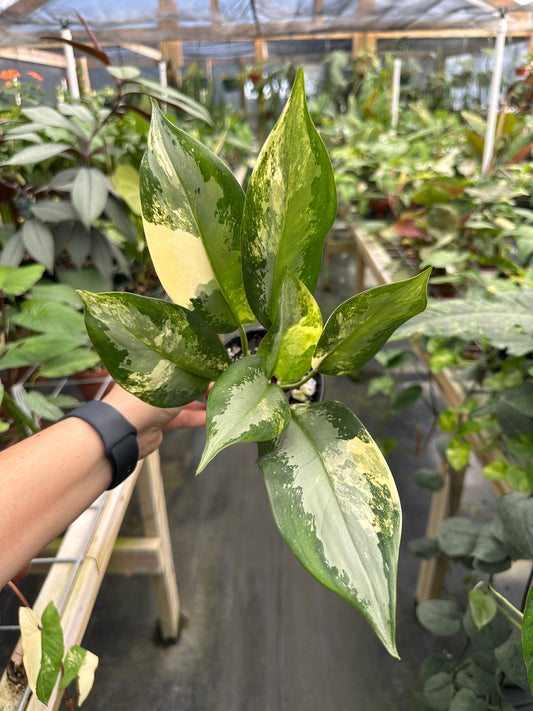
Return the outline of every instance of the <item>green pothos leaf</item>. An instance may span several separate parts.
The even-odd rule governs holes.
[[[526,666],[528,679],[531,691],[533,694],[533,588],[531,588],[527,596],[522,626],[522,648],[524,660]]]
[[[287,265],[312,293],[315,289],[321,266],[324,241],[336,215],[336,188],[331,164],[325,147],[312,122],[307,110],[303,71],[299,70],[291,95],[278,121],[261,150],[247,190],[242,221],[242,253],[244,280],[247,296],[257,318],[267,328],[271,325],[273,307]]]
[[[362,366],[378,352],[397,328],[411,317],[423,311],[427,302],[427,285],[431,270],[426,270],[415,277],[405,280],[372,288],[349,299],[336,308],[328,320],[317,346],[313,359],[313,366],[323,373],[330,375],[338,375],[350,373]]]
[[[170,123],[154,104],[147,149],[140,169],[140,193],[144,226],[148,245],[156,271],[166,291],[174,302],[194,311],[219,332],[228,333],[236,329],[240,323],[252,323],[255,319],[248,305],[244,291],[240,253],[240,223],[244,201],[242,188],[227,166],[213,153],[198,141]]]
[[[290,425],[275,440],[259,445],[259,465],[263,474],[275,520],[283,537],[297,558],[316,579],[355,605],[368,620],[390,653],[397,657],[395,641],[396,578],[401,524],[400,504],[393,478],[379,449],[359,420],[342,404],[336,401],[292,406]]]
[[[264,358],[260,355],[252,355],[241,359],[230,365],[214,385],[209,395],[207,403],[207,443],[197,471],[202,471],[215,455],[228,445],[238,442],[257,442],[271,439],[281,433],[290,420],[290,410],[287,398],[279,386],[269,382],[265,372]]]
[[[53,602],[50,602],[43,612],[41,619],[41,664],[36,684],[36,695],[42,703],[47,704],[59,676],[64,651],[63,634],[59,614]]]
[[[286,383],[294,382],[306,374],[311,367],[311,359],[322,330],[322,316],[318,305],[313,296],[301,281],[287,268],[275,309],[273,325],[261,342],[257,353],[264,354],[266,361],[266,371],[269,376],[274,374],[279,381]]]
[[[229,364],[229,357],[217,334],[193,313],[176,304],[132,294],[120,293],[93,294],[89,292],[78,292],[84,303],[87,330],[95,348],[113,379],[125,389],[148,403],[162,407],[183,405],[195,399],[206,391],[210,382],[218,377]]]

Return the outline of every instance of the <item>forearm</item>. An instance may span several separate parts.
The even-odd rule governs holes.
[[[39,433],[2,452],[0,465],[0,588],[49,542],[58,535],[110,485],[112,473],[110,464],[105,457],[103,444],[97,432],[87,423],[77,418],[69,418]]]

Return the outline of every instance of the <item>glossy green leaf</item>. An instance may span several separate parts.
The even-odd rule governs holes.
[[[45,265],[48,271],[52,272],[54,268],[55,254],[54,238],[48,227],[36,219],[30,218],[23,223],[22,228],[22,239],[27,250],[35,259]]]
[[[45,333],[60,333],[69,334],[84,333],[85,329],[83,317],[81,313],[62,303],[37,299],[32,299],[24,302],[21,306],[20,311],[12,316],[12,323],[34,331]]]
[[[44,377],[52,378],[69,376],[95,367],[100,361],[99,354],[84,347],[80,347],[66,353],[46,360],[44,364],[39,368],[38,375]]]
[[[455,599],[431,599],[420,603],[416,608],[416,616],[421,625],[435,635],[440,636],[448,636],[457,633],[461,628],[461,610]]]
[[[318,305],[313,296],[301,281],[287,268],[273,315],[273,324],[261,342],[258,352],[266,357],[266,371],[269,376],[274,375],[280,381],[286,383],[295,382],[309,371],[314,350],[322,330],[322,316]]]
[[[133,212],[137,215],[141,216],[140,189],[140,180],[139,173],[134,166],[125,164],[117,167],[112,176],[112,183],[120,197],[125,201]]]
[[[78,172],[74,180],[72,191],[72,202],[84,226],[89,229],[96,218],[100,216],[104,209],[107,201],[109,188],[107,178],[100,170],[93,168],[81,168]]]
[[[41,363],[49,359],[67,352],[85,343],[87,337],[83,335],[69,335],[57,333],[48,333],[28,337],[10,342],[0,350],[0,369],[29,366]]]
[[[30,146],[21,150],[4,162],[3,165],[26,165],[38,163],[58,155],[71,147],[65,143],[47,143]]]
[[[40,669],[36,684],[36,694],[41,702],[47,704],[59,676],[64,650],[63,633],[58,612],[53,602],[50,602],[43,612],[41,619],[41,648],[42,652]]]
[[[368,620],[390,653],[396,656],[395,635],[396,579],[401,522],[401,509],[393,478],[379,449],[359,420],[343,404],[336,402],[295,405],[291,409],[291,423],[276,440],[260,445],[259,465],[263,474],[275,520],[283,537],[295,555],[311,574],[326,586],[354,604]]]
[[[265,372],[264,358],[259,355],[252,355],[241,359],[231,364],[214,385],[209,395],[207,403],[207,443],[197,471],[201,472],[213,457],[224,448],[236,442],[258,442],[272,439],[281,433],[290,421],[290,410],[287,398],[279,386],[269,382]]]
[[[226,333],[235,330],[239,323],[252,323],[255,319],[245,298],[240,257],[240,222],[245,197],[239,184],[225,164],[202,144],[170,123],[154,105],[147,150],[141,164],[140,179],[140,191],[144,226],[149,249],[158,275],[166,291],[175,303],[193,310],[218,331]]]
[[[453,469],[457,471],[461,471],[468,465],[469,457],[471,450],[471,442],[457,438],[455,438],[450,441],[446,447],[446,459]]]
[[[303,71],[299,70],[290,98],[261,151],[247,189],[242,225],[242,255],[245,286],[249,301],[259,321],[267,328],[271,325],[274,305],[287,265],[310,291],[314,292],[320,271],[325,237],[335,218],[337,206],[334,176],[326,149],[307,112]]]
[[[528,593],[525,607],[521,633],[522,637],[522,648],[524,661],[526,666],[528,679],[531,692],[533,693],[533,588],[531,588]]]
[[[478,630],[492,621],[498,610],[498,605],[495,599],[487,589],[475,588],[469,591],[468,597],[470,609],[474,623]]]
[[[454,516],[446,519],[441,523],[438,533],[438,539],[440,547],[445,554],[451,557],[466,557],[472,553],[480,532],[480,525],[475,521],[465,516]]]
[[[373,288],[356,295],[343,303],[332,313],[325,326],[314,355],[313,366],[323,373],[329,375],[338,375],[350,373],[363,365],[378,352],[397,328],[406,321],[423,310],[427,302],[427,285],[431,270],[427,270],[413,278]]]
[[[79,292],[85,306],[85,319],[88,333],[110,375],[125,389],[147,402],[162,407],[183,405],[193,400],[205,392],[210,382],[218,377],[228,365],[229,359],[225,349],[215,332],[191,312],[177,305],[161,300],[123,293],[92,294],[88,292]]]
[[[8,266],[0,266],[0,288],[3,292],[5,296],[19,296],[23,294],[36,284],[44,273],[45,267],[40,264],[32,264],[25,266],[18,267]]]

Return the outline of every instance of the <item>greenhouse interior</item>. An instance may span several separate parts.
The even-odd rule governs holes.
[[[105,4],[100,0],[0,0],[0,711],[75,709],[133,711],[505,711],[533,708],[533,3],[526,0],[149,0]]]

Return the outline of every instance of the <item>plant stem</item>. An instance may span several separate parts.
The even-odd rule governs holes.
[[[240,335],[243,354],[245,356],[246,356],[250,355],[249,351],[248,342],[247,336],[243,326],[239,323],[239,329]]]
[[[311,369],[308,373],[299,380],[293,383],[283,383],[279,382],[278,385],[284,390],[297,389],[310,380],[317,373],[317,369]]]
[[[14,593],[19,599],[23,605],[25,607],[30,608],[30,606],[28,602],[23,594],[16,585],[12,581],[8,581],[7,585]]]

